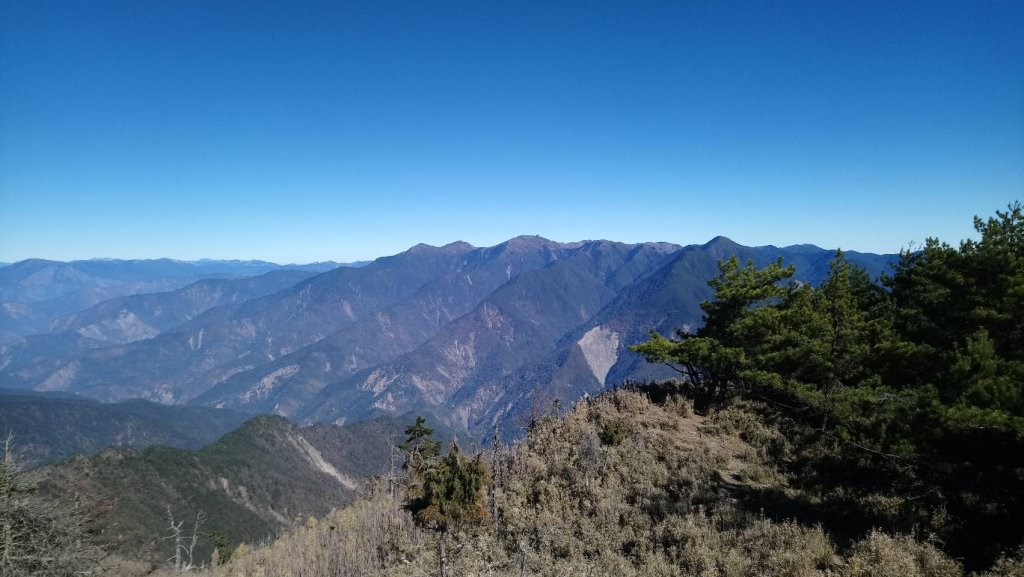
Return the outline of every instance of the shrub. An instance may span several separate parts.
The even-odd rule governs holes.
[[[96,564],[99,558],[99,549],[91,544],[84,528],[85,516],[79,505],[64,506],[40,495],[35,482],[31,479],[14,447],[13,437],[9,435],[5,442],[0,443],[0,542],[0,575],[6,577],[35,576],[68,576],[82,573]],[[69,487],[69,492],[74,493],[74,489]]]
[[[605,423],[598,434],[602,444],[606,446],[617,446],[621,444],[625,437],[627,432],[627,428],[625,424],[621,422]]]
[[[907,536],[890,536],[878,531],[872,531],[867,537],[854,545],[846,566],[841,573],[845,577],[884,577],[888,576],[915,577],[959,577],[963,575],[963,571],[959,563],[945,555],[930,543],[917,541]]]

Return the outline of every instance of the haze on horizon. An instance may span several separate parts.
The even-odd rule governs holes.
[[[11,0],[0,4],[0,261],[95,258],[259,259],[277,262],[356,261],[397,253],[419,242],[441,245],[458,240],[485,247],[530,233],[562,242],[603,238],[624,242],[665,241],[687,246],[723,235],[745,245],[811,244],[887,254],[934,235],[951,243],[972,235],[971,216],[988,216],[1024,195],[1024,4],[1015,1],[821,2],[566,3],[508,4],[461,2],[334,3],[330,2],[50,2]]]

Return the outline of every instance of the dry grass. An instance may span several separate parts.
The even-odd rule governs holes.
[[[672,398],[656,405],[637,392],[614,391],[570,410],[563,418],[542,420],[521,443],[502,453],[495,464],[499,521],[480,533],[459,535],[449,553],[452,576],[667,576],[689,575],[713,577],[796,576],[835,576],[954,577],[964,575],[960,565],[931,544],[873,531],[844,552],[840,550],[822,527],[789,521],[778,522],[745,510],[730,495],[738,484],[766,484],[784,488],[782,475],[772,466],[771,458],[787,450],[785,439],[741,408],[715,413],[706,418],[694,414],[684,399]],[[396,499],[375,489],[356,504],[294,530],[272,544],[238,551],[228,565],[206,572],[215,577],[331,577],[355,575],[422,576],[437,574],[436,537],[415,527]],[[999,563],[987,577],[1022,575],[1023,555]],[[610,423],[625,427],[618,444],[601,443],[600,432]]]
[[[921,577],[958,577],[964,573],[961,566],[929,543],[916,541],[906,536],[894,537],[875,531],[854,546],[841,574],[845,577],[879,577],[888,576]]]

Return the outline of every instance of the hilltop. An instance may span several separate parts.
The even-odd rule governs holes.
[[[784,500],[813,502],[832,499],[802,480],[795,463],[838,448],[821,442],[809,450],[791,442],[785,425],[772,424],[772,412],[766,405],[744,405],[700,415],[675,385],[665,384],[609,392],[588,403],[580,403],[561,418],[551,415],[537,419],[521,443],[489,453],[495,488],[486,501],[495,513],[479,529],[456,534],[458,546],[448,550],[452,575],[602,575],[855,576],[884,575],[954,577],[964,575],[963,566],[921,535],[876,530],[867,518],[851,526],[852,517],[827,521],[807,510],[794,516],[780,506]],[[353,504],[289,532],[268,546],[238,548],[227,565],[204,574],[220,576],[249,575],[431,575],[437,568],[437,534],[417,527],[400,502],[381,485],[371,485],[370,492]],[[876,509],[875,522],[885,521],[885,511],[870,504],[881,495],[851,495],[846,511]],[[1002,561],[991,575],[1016,576],[1024,567],[1024,558]]]

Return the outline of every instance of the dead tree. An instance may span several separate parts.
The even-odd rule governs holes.
[[[42,577],[84,574],[99,561],[102,552],[89,538],[85,527],[92,519],[85,515],[86,510],[95,511],[91,504],[80,502],[77,489],[71,485],[59,487],[65,494],[45,493],[28,473],[21,451],[15,446],[13,434],[8,434],[5,439],[0,439],[0,542],[0,575],[30,575]],[[77,498],[74,503],[70,502],[71,493]]]
[[[199,530],[205,519],[202,513],[198,511],[190,537],[183,528],[184,520],[175,522],[170,506],[167,507],[167,514],[170,534],[163,538],[173,541],[174,549],[174,555],[167,560],[173,563],[175,572],[186,572],[194,568],[194,550],[202,534]]]
[[[398,489],[402,484],[405,477],[399,473],[400,446],[395,441],[395,436],[393,435],[388,439],[389,447],[389,468],[387,477],[388,483],[388,493],[392,498],[396,498],[398,494]]]
[[[491,456],[490,463],[493,481],[489,487],[489,498],[491,509],[491,521],[496,527],[499,521],[499,494],[505,487],[505,478],[501,460],[504,449],[501,442],[501,437],[497,423],[495,423],[491,441]]]

